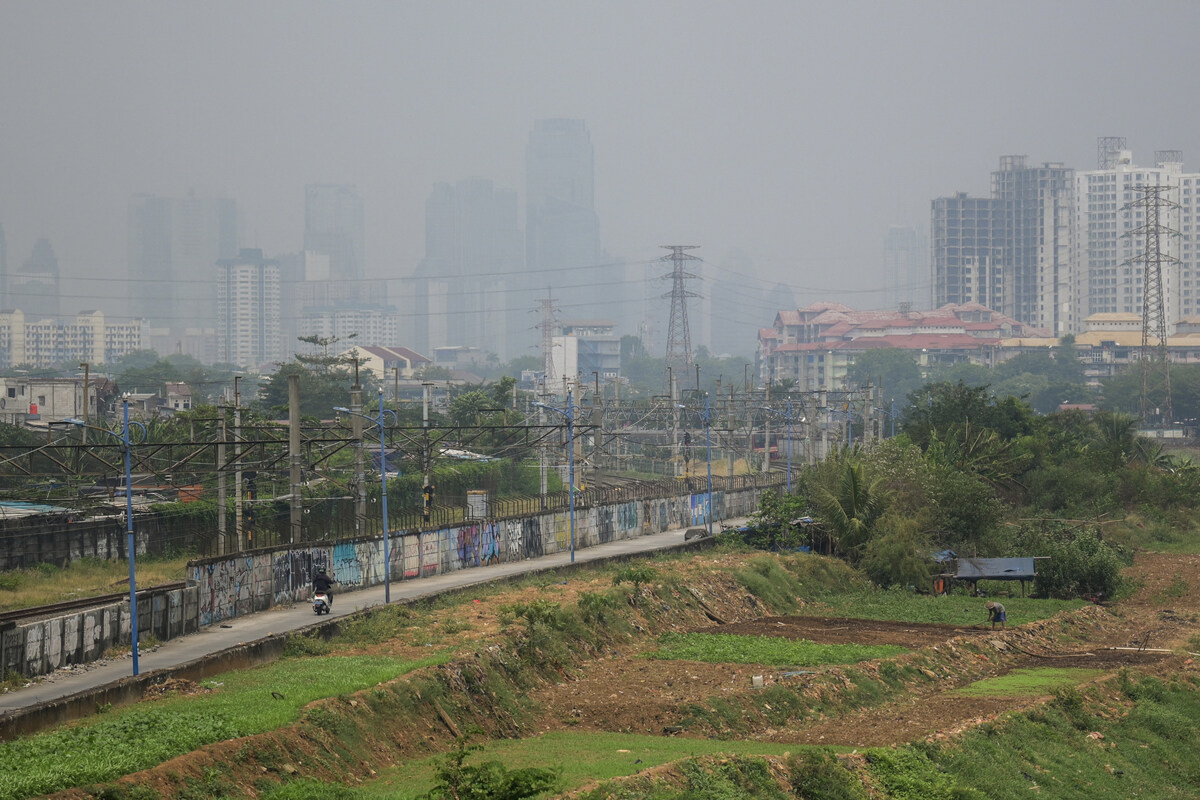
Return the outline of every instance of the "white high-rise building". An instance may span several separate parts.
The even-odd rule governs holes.
[[[1076,173],[1075,243],[1074,247],[1075,283],[1080,320],[1097,313],[1142,313],[1143,265],[1129,262],[1145,251],[1145,237],[1135,231],[1146,223],[1146,209],[1128,206],[1141,198],[1140,186],[1168,186],[1174,189],[1165,196],[1180,207],[1160,209],[1159,224],[1182,234],[1160,236],[1161,252],[1180,261],[1176,264],[1163,264],[1162,280],[1164,307],[1169,333],[1180,319],[1200,314],[1200,185],[1200,174],[1184,172],[1178,151],[1161,152],[1154,167],[1136,167],[1130,150],[1116,152],[1112,168]]]
[[[260,249],[242,249],[238,257],[219,260],[215,268],[218,323],[217,332],[218,357],[221,362],[253,369],[269,366],[284,359],[280,331],[280,268],[277,261],[264,258]]]

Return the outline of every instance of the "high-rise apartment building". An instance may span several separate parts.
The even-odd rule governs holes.
[[[147,332],[144,321],[107,325],[102,311],[84,311],[76,315],[73,321],[61,322],[52,319],[27,317],[21,310],[0,311],[0,367],[8,367],[20,364],[41,367],[84,361],[94,364],[113,363],[132,351],[143,348]]]
[[[999,170],[992,173],[992,196],[998,202],[1003,234],[1003,259],[1007,274],[1007,303],[1000,306],[1000,311],[1024,324],[1046,329],[1054,336],[1063,336],[1075,329],[1076,310],[1071,302],[1073,277],[1070,263],[1073,216],[1072,211],[1074,171],[1060,163],[1046,162],[1039,166],[1027,166],[1026,156],[1003,156]]]
[[[242,249],[237,257],[218,260],[215,267],[215,292],[217,300],[217,348],[219,361],[246,368],[255,369],[273,364],[284,359],[280,331],[280,269],[277,260],[264,258],[260,249]]]
[[[364,203],[355,186],[340,184],[310,184],[305,187],[305,213],[304,250],[324,254],[329,257],[332,279],[342,281],[359,281],[365,277],[365,246]]]
[[[935,307],[951,304],[977,303],[992,308],[1001,307],[1005,298],[1005,275],[1002,266],[1003,248],[998,203],[991,198],[970,197],[964,192],[953,196],[934,199],[932,206],[932,263]]]
[[[1078,172],[1075,178],[1077,243],[1074,251],[1079,277],[1077,289],[1083,316],[1099,313],[1142,313],[1143,265],[1132,261],[1144,252],[1145,238],[1137,230],[1146,223],[1146,209],[1131,205],[1141,198],[1140,186],[1169,186],[1172,190],[1165,196],[1178,207],[1159,208],[1159,224],[1180,234],[1160,236],[1160,246],[1164,254],[1178,260],[1178,264],[1164,264],[1162,278],[1165,314],[1169,332],[1180,319],[1200,314],[1200,211],[1200,174],[1183,172],[1182,155],[1175,151],[1157,152],[1154,167],[1137,166],[1129,149],[1114,152],[1106,169]]]
[[[129,249],[132,315],[147,319],[152,327],[164,329],[163,341],[172,341],[178,331],[213,330],[216,320],[216,288],[211,278],[213,268],[219,259],[234,258],[238,251],[238,225],[236,204],[232,199],[201,196],[193,191],[187,197],[173,198],[137,195],[132,198],[129,210]]]
[[[1071,266],[1073,219],[1073,170],[1055,162],[1028,167],[1025,156],[1004,156],[992,177],[990,198],[972,198],[963,193],[934,200],[932,218],[932,259],[935,304],[975,302],[994,308],[1026,325],[1041,327],[1061,336],[1075,329],[1078,310],[1073,305],[1073,277]]]

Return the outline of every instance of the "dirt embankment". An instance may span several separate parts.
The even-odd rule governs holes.
[[[937,738],[1040,701],[947,695],[947,691],[979,679],[1030,666],[1115,668],[1134,665],[1144,670],[1193,669],[1185,658],[1103,649],[1116,646],[1175,648],[1198,633],[1197,616],[1177,610],[1196,608],[1200,593],[1187,579],[1200,573],[1200,557],[1143,554],[1131,574],[1141,587],[1132,598],[1107,608],[1093,606],[1000,633],[949,626],[796,616],[773,617],[731,574],[747,556],[706,554],[678,564],[670,586],[646,586],[637,605],[621,610],[629,619],[629,630],[575,646],[561,663],[535,671],[525,667],[498,609],[537,598],[572,606],[583,592],[602,593],[612,586],[602,578],[504,592],[486,601],[440,611],[430,627],[468,628],[453,637],[473,652],[464,658],[355,695],[313,703],[299,723],[267,734],[215,744],[130,778],[170,796],[215,768],[232,784],[248,788],[263,778],[285,779],[295,775],[340,782],[362,780],[394,762],[446,749],[456,734],[478,727],[489,737],[514,737],[563,728],[751,738],[778,741],[861,746],[895,744],[922,738]],[[647,660],[637,656],[662,632],[700,629],[836,643],[898,644],[919,650],[898,658],[845,667],[783,672],[759,666]],[[359,648],[360,652],[410,658],[413,647],[400,640]],[[763,689],[751,684],[758,674],[764,677]],[[77,790],[62,796],[88,797]]]

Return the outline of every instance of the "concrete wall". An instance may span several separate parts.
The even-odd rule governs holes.
[[[12,623],[0,630],[0,673],[14,671],[29,677],[47,674],[59,668],[98,660],[110,647],[129,646],[131,626],[128,600],[23,623]],[[160,592],[138,594],[139,640],[144,642],[151,635],[162,641],[199,630],[199,593],[195,586]]]
[[[199,588],[200,623],[203,627],[229,618],[309,598],[310,579],[316,567],[324,566],[344,590],[381,584],[384,580],[383,539],[374,538],[336,543],[313,543],[200,560],[189,563],[190,576]],[[417,578],[484,565],[529,559],[570,549],[570,517],[568,512],[551,512],[500,521],[467,524],[426,532],[392,535],[390,546],[390,579],[394,581]],[[704,523],[708,518],[706,493],[629,502],[576,510],[576,549]],[[712,493],[712,519],[716,520],[747,515],[757,510],[759,489]]]
[[[163,641],[230,618],[308,599],[314,568],[324,565],[339,582],[341,591],[381,584],[384,580],[383,539],[374,538],[336,543],[315,543],[191,561],[189,587],[158,593],[143,592],[138,594],[139,640],[150,634]],[[570,515],[566,512],[550,512],[522,518],[460,525],[432,531],[393,535],[390,545],[390,576],[393,581],[417,578],[485,565],[523,560],[564,551],[570,548]],[[31,678],[63,667],[98,660],[108,648],[130,645],[128,601],[23,623],[11,623],[0,631],[0,674],[12,670]],[[667,530],[705,524],[709,516],[706,493],[631,502],[576,510],[576,550]],[[714,520],[747,515],[757,510],[760,489],[713,493],[711,515]],[[125,540],[113,539],[113,547]]]

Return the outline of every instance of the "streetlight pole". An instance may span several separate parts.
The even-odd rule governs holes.
[[[132,674],[136,677],[139,673],[139,651],[138,646],[139,630],[136,594],[136,543],[133,520],[131,469],[131,448],[129,408],[129,396],[127,392],[122,398],[123,412],[123,422],[122,431],[119,436],[112,431],[102,428],[93,428],[118,438],[123,443],[126,509],[127,549],[129,572],[129,587],[132,665]],[[74,419],[67,419],[63,421],[78,426],[85,430],[92,427],[82,420]],[[147,432],[145,426],[138,422],[134,422],[142,431],[142,441],[145,441]]]
[[[387,482],[385,413],[392,413],[394,421],[398,423],[398,417],[395,411],[385,409],[383,399],[383,389],[381,385],[378,389],[379,408],[377,420],[366,415],[345,407],[334,407],[334,411],[351,415],[376,422],[379,428],[380,438],[381,500],[382,524],[382,532],[384,548],[384,570],[385,604],[390,604],[390,537],[389,530]]]
[[[574,415],[573,396],[572,391],[567,391],[567,405],[565,410],[539,402],[533,404],[534,406],[556,412],[565,418],[567,426],[568,470],[569,492],[570,544],[570,562],[575,563],[575,484],[574,461]]]

